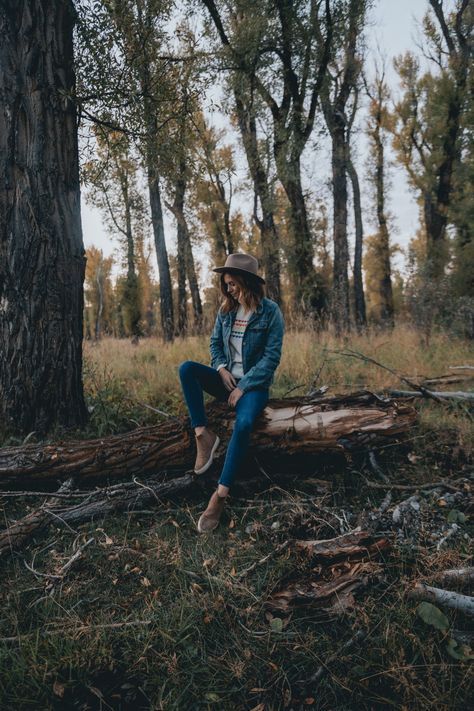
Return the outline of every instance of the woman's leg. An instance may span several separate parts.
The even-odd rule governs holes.
[[[207,418],[205,413],[203,391],[208,393],[221,400],[226,400],[229,394],[226,389],[218,372],[214,369],[199,363],[192,361],[185,361],[179,367],[179,374],[186,403],[190,414],[192,428],[206,427],[207,423]]]
[[[249,390],[237,401],[236,412],[236,416],[233,433],[229,443],[223,468],[219,481],[219,487],[218,491],[221,496],[225,496],[235,477],[245,457],[247,451],[251,433],[254,424],[257,417],[264,408],[269,398],[269,393],[268,389]]]

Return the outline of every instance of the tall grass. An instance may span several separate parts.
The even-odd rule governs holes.
[[[404,387],[397,376],[373,364],[341,355],[336,352],[349,348],[372,358],[400,373],[416,380],[449,372],[449,366],[474,362],[473,343],[438,332],[426,344],[415,329],[398,325],[393,331],[367,332],[362,335],[352,334],[350,339],[339,340],[327,332],[307,331],[287,331],[284,340],[282,358],[271,393],[273,397],[304,394],[312,387],[329,386],[328,395],[362,389],[378,392],[387,389]],[[105,434],[159,421],[160,417],[144,406],[148,405],[178,415],[186,415],[178,374],[178,364],[187,359],[209,364],[209,338],[192,336],[186,339],[176,339],[171,345],[154,338],[142,340],[137,347],[126,340],[108,339],[85,343],[85,391],[92,414],[87,433]],[[471,449],[474,432],[472,422],[457,405],[447,405],[441,412],[438,406],[433,417],[429,414],[432,410],[429,403],[421,408],[431,427],[437,430],[458,428],[462,447]]]

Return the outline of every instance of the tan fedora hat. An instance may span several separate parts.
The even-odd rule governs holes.
[[[213,269],[214,272],[221,273],[227,272],[249,274],[258,279],[261,283],[265,284],[265,280],[258,275],[258,262],[256,258],[250,255],[242,253],[229,254],[224,266]]]

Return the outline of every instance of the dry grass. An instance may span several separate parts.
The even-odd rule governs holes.
[[[298,609],[285,619],[282,631],[274,630],[265,614],[264,601],[292,575],[312,575],[286,550],[274,555],[279,544],[290,538],[329,538],[357,525],[364,513],[376,509],[387,492],[364,485],[373,475],[365,461],[353,461],[346,467],[316,464],[310,479],[295,469],[289,478],[251,489],[236,486],[222,526],[210,537],[199,537],[194,526],[214,484],[203,482],[182,501],[163,502],[143,511],[101,518],[72,530],[59,524],[51,528],[47,538],[34,539],[26,550],[2,563],[0,638],[0,708],[4,711],[62,710],[167,711],[334,711],[396,709],[451,711],[468,707],[474,691],[473,662],[454,660],[447,652],[448,635],[427,626],[416,615],[416,605],[404,594],[413,581],[450,567],[472,565],[473,506],[465,488],[461,498],[435,489],[419,496],[425,514],[417,534],[393,535],[394,551],[385,561],[385,575],[357,597],[355,609],[332,621],[318,617],[310,607]],[[413,377],[445,373],[448,366],[472,361],[472,345],[438,334],[426,347],[411,329],[398,327],[393,333],[373,333],[342,343],[323,333],[287,332],[282,361],[272,394],[304,393],[310,385],[329,385],[331,394],[365,387],[376,391],[400,386],[396,378],[380,368],[332,353],[348,346]],[[138,402],[184,415],[176,366],[186,358],[208,363],[208,338],[192,338],[166,345],[157,340],[142,341],[137,348],[124,341],[103,340],[100,344],[86,343],[86,395],[93,412],[86,436],[118,431],[160,419]],[[414,485],[447,477],[455,480],[472,476],[473,412],[462,406],[417,401],[422,423],[406,447],[380,450],[379,462],[392,482]],[[74,543],[95,539],[63,581],[54,583],[25,569],[23,558],[41,573],[56,573],[73,552]],[[438,551],[435,543],[447,528],[449,512],[455,508],[466,515],[457,535]],[[24,515],[26,504],[3,499],[3,521]],[[320,683],[306,688],[301,683],[336,653]],[[344,652],[342,645],[361,628],[366,636],[363,642]],[[449,612],[450,627],[469,628],[473,622]],[[414,492],[393,491],[393,506]],[[237,574],[273,553],[240,581]],[[315,477],[330,483],[315,489]],[[131,622],[144,624],[109,627]]]
[[[328,385],[331,394],[366,388],[376,392],[386,389],[405,387],[396,376],[375,365],[339,355],[335,352],[348,348],[369,356],[400,373],[413,378],[432,377],[448,372],[448,366],[474,362],[473,344],[441,333],[432,336],[429,346],[424,343],[416,330],[399,325],[393,332],[375,332],[351,336],[350,340],[340,341],[325,332],[288,331],[285,336],[282,358],[272,390],[272,397],[280,397],[288,393],[303,394],[312,386]],[[186,415],[177,370],[178,364],[187,359],[209,364],[209,346],[207,337],[191,337],[168,345],[157,339],[144,340],[136,347],[126,340],[104,339],[100,343],[85,342],[85,388],[89,403],[94,409],[86,436],[92,433],[105,434],[155,422],[159,417],[142,406],[146,404],[174,414]],[[443,408],[425,403],[420,407],[422,423],[435,439],[449,429],[449,444],[457,438],[457,445],[470,457],[474,449],[474,422],[459,405],[447,405]]]

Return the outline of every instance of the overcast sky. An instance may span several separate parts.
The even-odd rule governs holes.
[[[428,0],[377,0],[371,15],[371,21],[367,34],[369,50],[366,70],[370,77],[379,46],[387,58],[387,82],[397,96],[397,78],[392,65],[394,57],[410,49],[418,54],[420,50],[417,46],[420,36],[419,23],[428,7]],[[418,209],[413,196],[408,190],[406,176],[401,169],[394,166],[390,168],[392,185],[389,196],[389,209],[394,218],[393,240],[405,248],[418,227]],[[315,151],[309,146],[305,154],[304,169],[305,184],[310,187],[313,194],[328,195],[330,149],[328,143],[324,143]],[[86,248],[93,245],[102,249],[106,255],[112,254],[117,247],[117,242],[105,231],[100,213],[85,202],[83,194],[82,199],[82,218],[84,241]],[[362,182],[362,200],[368,204],[371,199],[367,185],[363,180],[365,169],[365,140],[361,136],[356,147],[356,162]],[[166,236],[169,252],[175,252],[175,225],[168,215],[166,221]],[[244,161],[239,159],[237,178],[244,175],[246,169]],[[373,226],[366,215],[365,233],[369,234]],[[398,257],[395,264],[403,270],[404,261],[402,257]],[[215,121],[220,122],[217,116]]]

